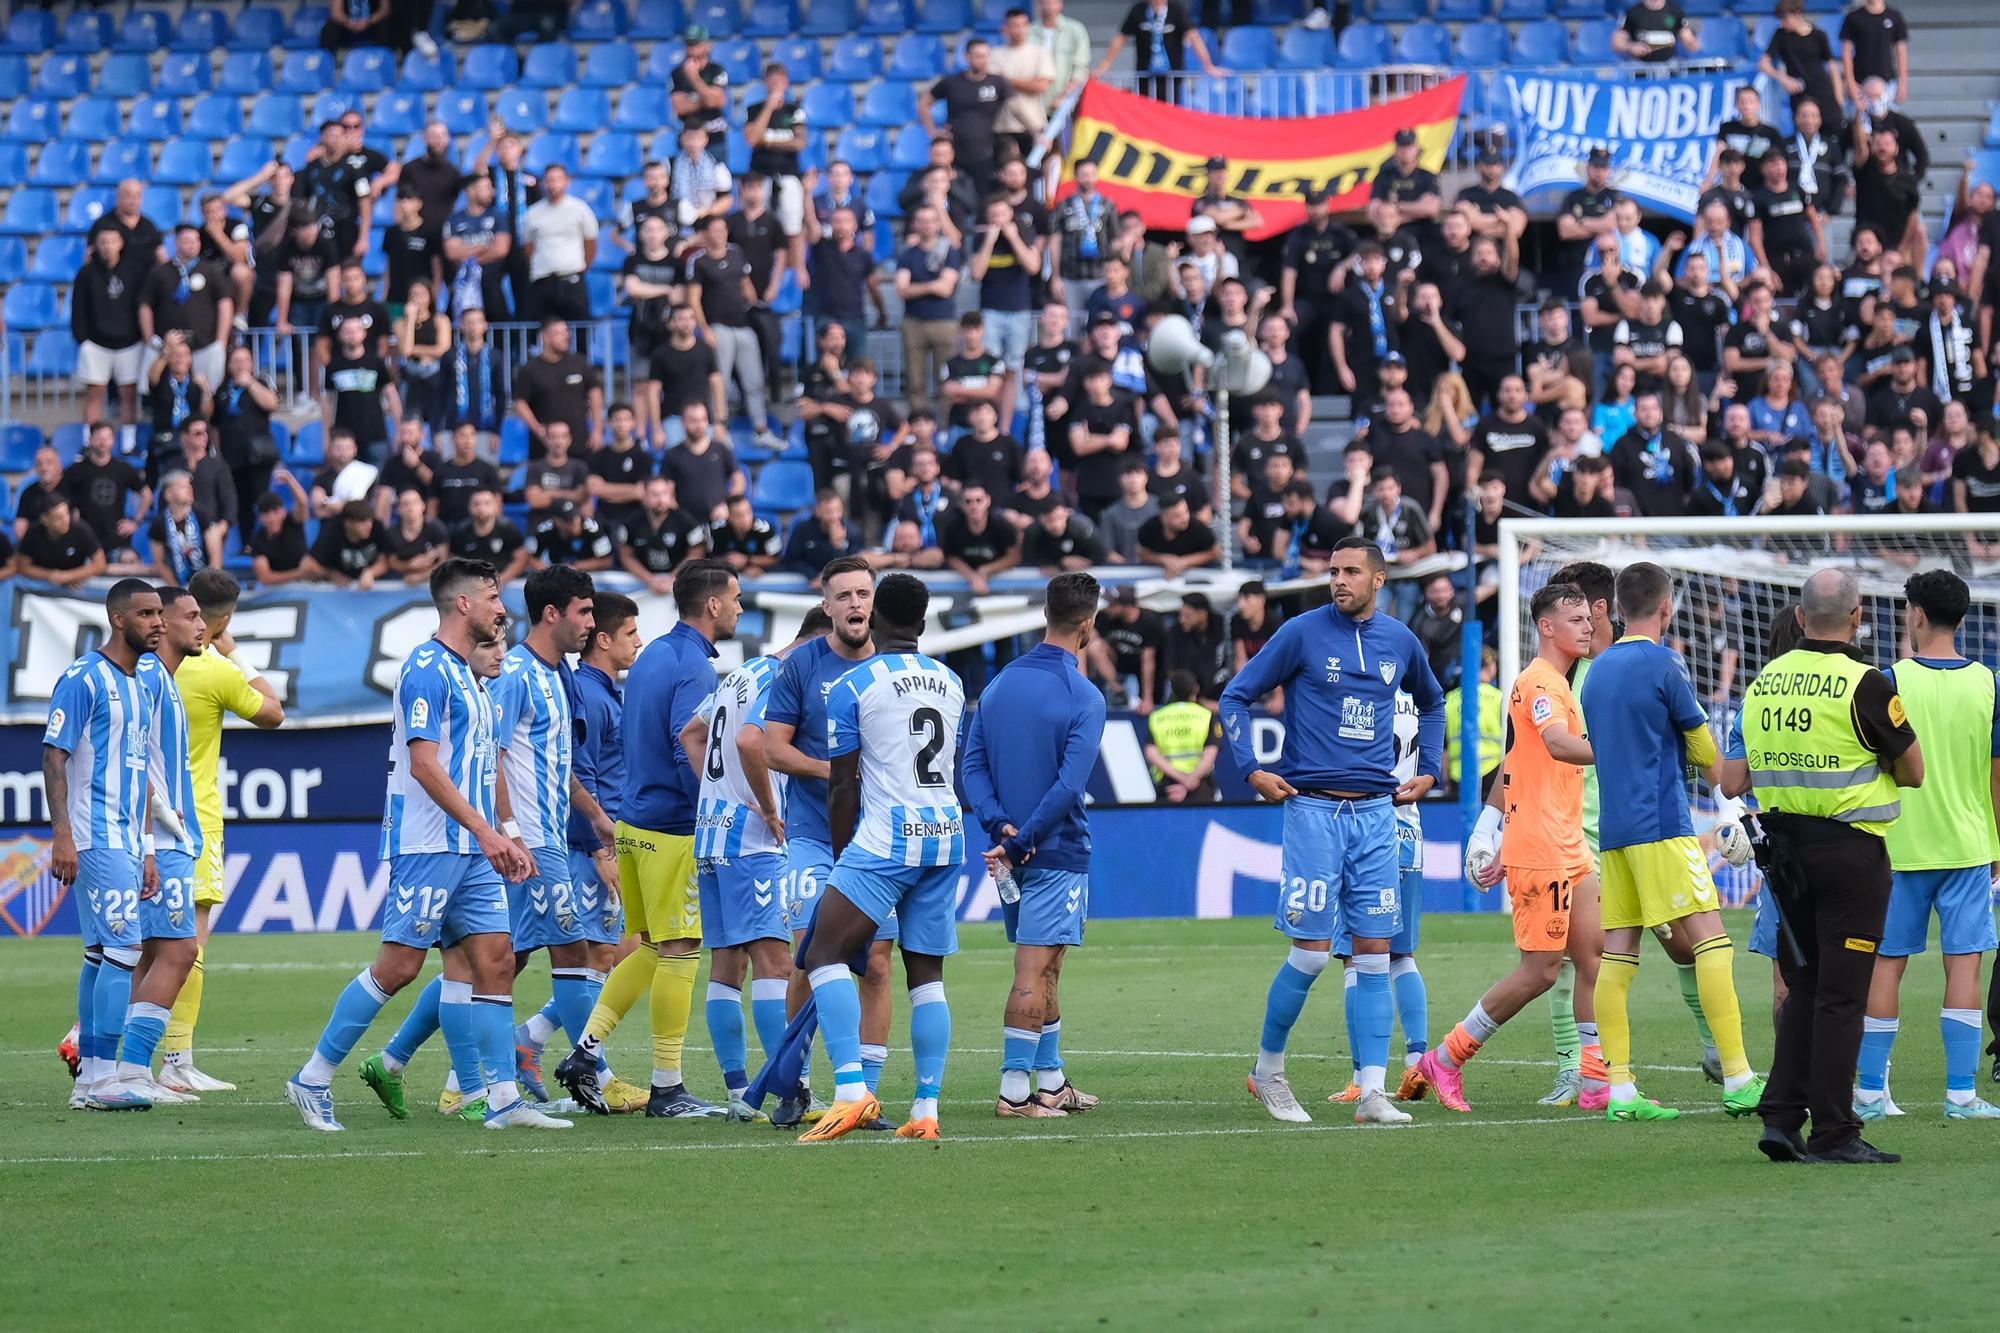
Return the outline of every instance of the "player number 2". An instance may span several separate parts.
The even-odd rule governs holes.
[[[928,788],[948,786],[947,777],[938,770],[937,761],[945,743],[946,729],[941,713],[933,707],[920,707],[911,714],[910,733],[926,738],[914,757],[913,770],[917,785]]]
[[[711,719],[710,736],[705,761],[706,776],[713,781],[720,781],[724,776],[723,740],[726,733],[726,708],[718,705]]]

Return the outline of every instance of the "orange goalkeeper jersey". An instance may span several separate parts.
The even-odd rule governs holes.
[[[1528,663],[1514,681],[1507,706],[1514,741],[1504,760],[1502,861],[1506,866],[1545,869],[1574,869],[1592,865],[1583,829],[1582,808],[1585,777],[1583,767],[1558,761],[1550,754],[1542,732],[1553,725],[1580,737],[1584,732],[1581,709],[1565,678],[1539,656]]]

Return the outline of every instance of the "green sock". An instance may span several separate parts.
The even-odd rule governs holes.
[[[1716,1048],[1712,1033],[1702,1007],[1697,980],[1697,969],[1693,963],[1675,964],[1682,996],[1694,1019],[1705,1054],[1715,1054]]]
[[[1549,992],[1551,1030],[1559,1065],[1559,1072],[1574,1072],[1580,1069],[1580,1042],[1574,1012],[1575,971],[1572,963],[1566,957],[1560,964],[1558,978]]]

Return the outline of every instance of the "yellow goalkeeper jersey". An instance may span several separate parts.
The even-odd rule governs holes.
[[[246,720],[254,719],[263,706],[264,696],[250,684],[240,669],[210,646],[200,654],[183,660],[175,673],[175,681],[182,696],[187,715],[189,732],[189,759],[194,785],[196,808],[204,830],[221,831],[223,815],[218,776],[224,713],[233,713]]]

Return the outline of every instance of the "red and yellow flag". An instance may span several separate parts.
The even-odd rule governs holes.
[[[1282,233],[1304,220],[1304,193],[1325,188],[1336,212],[1362,209],[1376,168],[1393,153],[1395,132],[1408,127],[1417,134],[1422,166],[1440,170],[1456,129],[1465,80],[1462,76],[1414,95],[1353,112],[1307,118],[1263,118],[1222,116],[1190,110],[1094,82],[1086,85],[1075,112],[1065,178],[1081,160],[1096,162],[1100,189],[1121,208],[1138,210],[1151,228],[1180,229],[1189,221],[1191,201],[1203,192],[1208,158],[1220,155],[1229,161],[1229,194],[1256,207],[1264,224],[1245,234],[1254,240]]]

